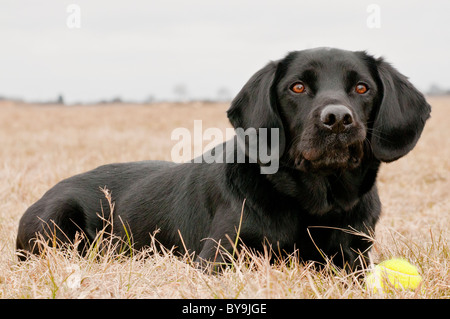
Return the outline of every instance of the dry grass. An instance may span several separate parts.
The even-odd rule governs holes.
[[[219,276],[205,275],[189,265],[189,256],[175,258],[170,251],[145,258],[152,250],[135,255],[131,258],[106,253],[84,258],[71,251],[64,253],[48,247],[46,255],[18,265],[14,252],[14,243],[19,219],[23,212],[49,188],[62,179],[106,163],[154,159],[170,160],[170,151],[175,142],[170,140],[170,132],[177,127],[193,128],[193,119],[203,119],[203,128],[216,127],[224,129],[229,126],[225,113],[228,104],[167,105],[137,106],[118,105],[61,107],[19,105],[7,102],[0,102],[0,260],[0,298],[381,298],[450,298],[450,250],[448,246],[450,218],[450,128],[447,123],[450,116],[450,98],[434,98],[429,100],[433,107],[432,116],[417,147],[406,157],[396,162],[383,165],[379,177],[378,184],[383,205],[383,214],[376,232],[376,241],[372,254],[374,263],[393,257],[403,257],[417,265],[424,279],[422,287],[415,291],[394,291],[386,295],[373,294],[355,279],[354,274],[346,274],[335,270],[330,264],[324,272],[313,271],[310,264],[300,266],[294,256],[271,266],[266,255],[255,256],[249,253],[238,256],[232,266]]]

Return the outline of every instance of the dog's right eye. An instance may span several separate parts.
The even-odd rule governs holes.
[[[301,82],[297,82],[293,84],[292,84],[290,88],[290,90],[294,92],[295,93],[304,93],[306,89],[303,83]]]
[[[355,90],[358,94],[362,94],[366,93],[369,89],[367,85],[364,83],[360,82],[356,85]]]

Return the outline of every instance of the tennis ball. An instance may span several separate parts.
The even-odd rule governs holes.
[[[405,290],[409,289],[413,290],[417,288],[423,279],[419,274],[417,268],[404,259],[394,258],[385,261],[377,265],[374,269],[366,278],[366,287],[376,293],[379,290],[383,292],[387,292],[391,289],[401,289]]]

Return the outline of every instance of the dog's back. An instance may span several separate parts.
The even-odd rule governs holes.
[[[36,202],[28,208],[20,220],[16,245],[17,250],[38,253],[35,240],[40,233],[47,240],[53,238],[60,243],[68,242],[73,240],[76,232],[83,233],[87,241],[94,240],[97,231],[101,230],[104,226],[104,221],[110,219],[110,208],[102,188],[106,189],[113,195],[121,193],[141,179],[147,178],[162,168],[175,166],[175,163],[160,161],[140,161],[142,162],[122,163],[104,165],[90,171],[76,175],[61,181],[49,190]],[[22,259],[27,256],[21,256]]]

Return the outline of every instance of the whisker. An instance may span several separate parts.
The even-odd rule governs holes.
[[[369,129],[368,127],[367,131],[371,133],[374,136],[386,142],[391,142],[390,140],[384,137],[379,134],[375,134],[378,133],[382,133],[381,131],[377,131],[374,129]]]
[[[373,154],[373,147],[371,141],[366,137],[364,140],[364,142],[368,147],[370,150],[371,154]]]

